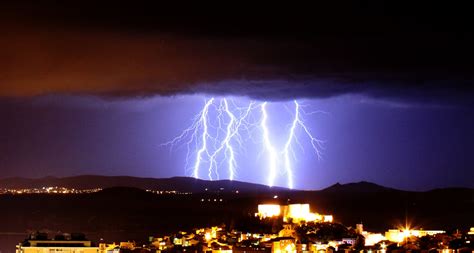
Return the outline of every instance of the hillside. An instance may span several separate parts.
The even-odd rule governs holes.
[[[313,211],[334,215],[336,220],[351,226],[362,221],[370,228],[381,230],[404,223],[405,215],[421,226],[431,228],[452,228],[465,225],[474,225],[474,189],[462,188],[437,189],[424,192],[413,192],[394,189],[367,182],[336,184],[325,189],[317,191],[301,191],[228,180],[210,181],[179,177],[161,179],[149,178],[93,176],[78,176],[63,178],[49,177],[38,179],[13,178],[0,180],[0,188],[23,188],[49,186],[61,186],[81,189],[104,188],[103,191],[93,194],[57,196],[53,195],[0,195],[0,219],[6,218],[4,225],[14,220],[18,221],[11,228],[17,230],[36,227],[40,224],[47,226],[56,222],[33,223],[32,217],[39,215],[38,220],[64,216],[67,219],[98,209],[82,218],[77,217],[72,220],[92,219],[88,216],[99,217],[104,210],[108,210],[103,214],[108,217],[116,216],[115,221],[130,216],[121,211],[127,208],[134,211],[133,217],[142,217],[134,224],[138,226],[151,218],[160,224],[159,220],[169,221],[174,219],[182,221],[191,218],[185,225],[196,225],[198,221],[209,222],[207,214],[213,214],[211,220],[224,220],[237,216],[253,214],[259,203],[310,203]],[[188,195],[158,195],[143,191],[147,189],[158,190],[173,190],[193,193]],[[181,210],[193,210],[193,214],[185,219],[180,216]],[[225,206],[211,205],[214,200],[222,199]],[[151,209],[140,210],[145,206]],[[155,227],[162,229],[164,224]],[[8,215],[1,214],[8,210]],[[74,206],[74,210],[66,209]],[[69,226],[75,222],[68,222]],[[45,216],[40,218],[42,212]],[[154,218],[155,214],[160,218]]]
[[[158,178],[144,178],[125,176],[108,176],[85,175],[81,176],[67,177],[62,178],[56,177],[47,177],[35,179],[25,178],[8,178],[0,179],[0,188],[10,188],[14,189],[25,188],[38,188],[51,186],[55,186],[79,189],[106,188],[115,187],[132,187],[147,190],[157,190],[168,191],[173,190],[183,192],[191,192],[195,193],[209,191],[220,191],[229,192],[237,190],[241,192],[260,192],[285,190],[283,188],[275,187],[269,188],[268,186],[256,184],[237,181],[222,180],[214,181],[210,181],[186,177]]]

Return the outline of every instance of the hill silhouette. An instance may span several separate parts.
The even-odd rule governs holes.
[[[394,191],[398,191],[395,189],[386,187],[378,185],[374,183],[364,181],[360,181],[362,182],[343,184],[337,183],[329,187],[322,190],[324,192],[350,192],[354,193],[369,192],[381,192]]]
[[[196,193],[208,191],[233,191],[238,190],[242,192],[248,192],[275,191],[284,190],[284,188],[276,187],[271,188],[265,185],[256,184],[237,181],[223,180],[211,181],[198,179],[187,177],[157,178],[145,178],[125,176],[108,176],[86,175],[81,176],[65,177],[47,177],[34,179],[17,177],[0,179],[0,188],[10,188],[14,189],[25,188],[37,188],[53,186],[81,189],[106,188],[115,187],[132,187],[146,190],[175,191]]]
[[[244,192],[253,192],[282,191],[291,190],[283,187],[271,187],[264,185],[239,181],[221,180],[216,180],[212,181],[187,177],[155,178],[146,178],[125,176],[80,175],[82,176],[62,177],[55,177],[51,176],[40,178],[26,178],[20,177],[0,178],[0,188],[9,188],[13,189],[30,188],[37,188],[55,186],[79,189],[107,188],[116,187],[129,187],[147,190],[172,191],[189,192],[198,193],[208,191],[212,191],[231,192],[237,190]],[[343,184],[337,183],[319,191],[326,192],[353,192],[351,193],[402,191],[397,189],[386,187],[373,183],[365,181]],[[458,190],[467,188],[449,188],[445,189],[433,189],[433,191],[453,189]]]

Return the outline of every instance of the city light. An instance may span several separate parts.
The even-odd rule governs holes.
[[[334,226],[343,226],[339,224],[328,224],[321,220],[304,220],[308,215],[323,216],[309,211],[309,204],[292,204],[288,205],[262,204],[258,206],[258,215],[261,219],[270,218],[288,218],[283,224],[283,230],[262,233],[235,230],[235,228],[227,229],[225,225],[194,229],[190,231],[179,231],[174,234],[161,237],[149,236],[149,245],[140,246],[131,241],[123,241],[118,244],[101,242],[96,247],[90,240],[71,240],[70,235],[66,234],[63,240],[44,238],[39,240],[32,236],[17,246],[17,253],[35,253],[39,247],[45,249],[55,248],[55,250],[65,251],[75,247],[76,251],[93,252],[106,253],[110,251],[117,253],[122,251],[142,249],[151,250],[172,250],[176,247],[185,251],[191,251],[197,247],[202,247],[202,252],[226,253],[250,251],[254,252],[269,253],[323,252],[338,251],[348,246],[351,251],[357,250],[357,237],[333,237],[331,231]],[[379,233],[372,233],[364,230],[361,224],[357,224],[356,233],[365,238],[364,252],[376,252],[380,253],[393,252],[386,248],[394,246],[408,236],[418,237],[431,236],[447,232],[439,230],[431,230],[395,229],[387,231],[385,236]],[[310,237],[314,238],[315,232],[321,225],[326,227],[330,239],[316,240],[306,240]],[[451,253],[456,251],[441,244],[437,251]],[[295,239],[296,231],[300,231],[298,235],[307,239],[303,241]],[[302,229],[310,226],[310,230]],[[348,232],[352,229],[347,227]],[[401,248],[407,246],[396,246]],[[474,231],[472,227],[470,232]]]
[[[102,188],[82,189],[69,188],[65,187],[55,186],[44,186],[46,187],[36,188],[22,188],[18,189],[14,188],[13,189],[5,188],[0,189],[0,194],[82,194],[93,193],[98,192],[102,190]]]

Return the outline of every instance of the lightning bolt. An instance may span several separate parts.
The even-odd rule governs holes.
[[[196,178],[198,178],[199,172],[200,164],[202,160],[202,155],[205,151],[207,155],[209,158],[209,154],[207,150],[207,140],[209,136],[208,127],[208,121],[207,117],[209,109],[209,106],[213,103],[214,99],[215,98],[212,98],[208,101],[207,101],[201,113],[201,116],[199,122],[201,122],[203,130],[202,137],[201,148],[198,150],[197,155],[196,161],[194,166],[193,175]],[[211,176],[210,177],[212,180]]]
[[[272,144],[270,139],[269,130],[267,124],[267,119],[268,117],[266,107],[267,102],[265,102],[261,104],[261,114],[262,112],[261,127],[263,132],[263,136],[264,146],[268,154],[269,169],[269,173],[268,184],[270,187],[274,185],[274,181],[276,176],[277,164],[277,154],[275,149]]]
[[[289,153],[291,148],[291,144],[293,140],[295,134],[295,130],[298,123],[299,113],[299,107],[298,103],[294,100],[295,106],[295,115],[292,123],[290,129],[290,133],[288,138],[284,146],[283,152],[285,171],[286,171],[288,183],[287,183],[289,188],[292,189],[293,187],[293,172]]]
[[[245,107],[238,107],[232,99],[221,98],[217,104],[214,97],[205,102],[203,109],[193,118],[193,123],[178,136],[162,145],[170,145],[171,149],[180,142],[187,145],[186,166],[187,169],[191,156],[195,155],[195,160],[192,169],[192,176],[199,179],[199,171],[204,163],[208,163],[208,176],[210,180],[219,179],[219,169],[222,160],[227,161],[226,165],[229,179],[234,180],[237,170],[237,150],[245,150],[243,144],[242,131],[246,132],[247,136],[253,140],[253,129],[260,128],[262,138],[263,150],[267,156],[269,174],[267,184],[273,186],[278,173],[282,168],[287,180],[287,185],[291,190],[294,186],[294,167],[291,162],[296,159],[295,151],[293,147],[295,143],[304,151],[303,147],[298,138],[297,129],[301,129],[303,134],[307,137],[319,160],[322,156],[323,142],[314,136],[306,125],[303,117],[314,113],[306,113],[300,104],[294,99],[294,112],[286,141],[280,150],[274,146],[268,123],[267,101],[257,104],[252,101]],[[258,119],[253,121],[249,119],[255,108],[260,108]],[[211,121],[208,114],[211,109],[215,114],[215,120]],[[191,149],[194,143],[195,148]]]
[[[201,146],[196,154],[196,160],[193,167],[193,174],[192,174],[194,178],[199,178],[199,171],[200,165],[203,159],[202,157],[204,152],[209,158],[209,152],[207,152],[208,145],[207,140],[211,137],[209,133],[208,119],[207,116],[209,111],[209,107],[213,104],[215,98],[211,98],[205,102],[203,109],[194,117],[193,122],[189,127],[182,131],[182,133],[171,140],[160,145],[161,146],[171,146],[170,151],[172,151],[173,147],[177,145],[187,138],[189,137],[189,140],[185,142],[187,148],[187,152],[185,162],[185,168],[188,168],[189,161],[192,154],[191,149],[192,144],[195,143],[195,147],[197,150],[199,139],[199,132],[202,132],[201,137]]]
[[[231,120],[227,128],[227,133],[223,143],[225,143],[226,151],[227,156],[226,157],[228,161],[228,165],[229,179],[234,180],[235,171],[237,164],[235,157],[235,153],[234,149],[231,144],[231,140],[235,138],[239,147],[241,148],[242,144],[241,140],[241,136],[239,135],[239,131],[242,125],[245,124],[247,129],[248,123],[246,120],[251,111],[253,107],[253,102],[250,103],[243,115],[242,114],[238,120],[230,110],[226,100],[224,100],[225,104],[225,110]]]
[[[233,136],[233,130],[235,127],[236,118],[234,114],[229,110],[229,106],[227,101],[224,97],[221,101],[219,109],[219,112],[217,116],[219,124],[218,127],[218,132],[222,127],[222,110],[228,115],[229,119],[226,129],[225,133],[226,133],[224,138],[221,142],[218,148],[216,148],[209,158],[210,163],[208,168],[209,173],[208,175],[211,180],[212,178],[212,172],[215,171],[218,179],[219,177],[217,166],[217,162],[216,158],[224,149],[224,154],[227,159],[227,154],[229,154],[228,161],[229,159],[229,170],[230,178],[232,181],[234,172],[235,158],[234,151],[230,143],[231,139]]]
[[[221,119],[223,112],[226,114],[229,119],[225,132],[225,136],[218,147],[214,151],[209,158],[210,162],[209,169],[209,178],[213,171],[218,175],[217,160],[217,156],[221,153],[223,153],[225,158],[228,162],[227,162],[229,178],[230,180],[234,180],[237,164],[235,152],[234,148],[232,145],[232,140],[236,140],[238,147],[242,149],[242,144],[241,137],[239,133],[240,128],[243,126],[246,128],[251,124],[246,120],[254,106],[254,102],[250,102],[250,103],[243,113],[237,116],[230,110],[229,106],[229,102],[225,98],[221,100],[219,109],[218,118],[219,125],[218,128],[222,129],[220,124],[224,121]]]
[[[300,111],[301,111],[299,103],[295,100],[293,100],[295,108],[293,121],[289,130],[289,135],[283,149],[282,153],[284,160],[284,164],[285,170],[287,177],[287,185],[291,190],[293,187],[293,168],[291,164],[290,153],[294,154],[294,150],[293,150],[291,145],[293,142],[293,140],[301,147],[301,145],[296,137],[295,133],[297,126],[300,126],[309,139],[312,146],[318,158],[321,159],[321,151],[323,142],[313,136],[305,124],[303,119],[302,119]],[[306,114],[303,110],[302,113]]]
[[[304,122],[304,119],[299,115],[305,115],[317,113],[327,113],[325,112],[319,111],[308,113],[306,113],[303,109],[302,110],[300,105],[296,100],[294,101],[295,107],[295,111],[298,112],[302,112],[300,113],[295,113],[295,120],[297,124],[301,127],[308,138],[316,155],[317,155],[318,160],[322,159],[322,151],[324,148],[323,143],[324,145],[324,141],[317,138],[313,136],[313,135]]]

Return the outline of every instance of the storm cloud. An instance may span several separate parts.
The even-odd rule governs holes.
[[[223,12],[199,11],[170,12],[163,6],[140,3],[135,5],[106,4],[98,5],[87,1],[81,4],[35,3],[7,3],[3,9],[0,31],[0,96],[9,97],[45,95],[50,93],[87,94],[106,96],[142,96],[199,93],[240,95],[269,100],[282,100],[305,97],[321,98],[353,93],[363,94],[371,97],[431,103],[473,103],[473,36],[461,14],[457,19],[434,21],[433,16],[451,11],[439,8],[433,13],[406,13],[400,17],[392,15],[401,9],[388,6],[329,6],[333,11],[328,13],[300,8],[282,8],[272,11],[260,7],[251,10],[249,15],[240,15],[246,8],[238,7]]]

